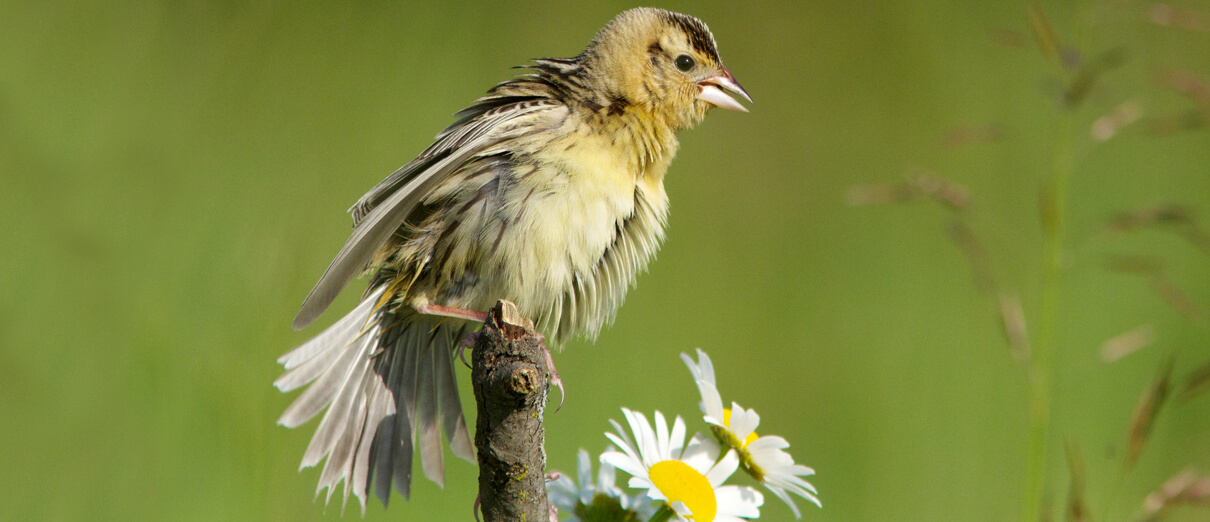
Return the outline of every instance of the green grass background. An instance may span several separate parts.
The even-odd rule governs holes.
[[[11,520],[339,520],[341,507],[311,501],[318,470],[296,470],[315,423],[290,431],[273,423],[291,399],[270,387],[280,370],[273,360],[320,329],[290,330],[297,306],[350,232],[345,209],[373,184],[418,153],[458,110],[531,57],[576,55],[599,27],[631,4],[551,2],[517,4],[358,2],[327,3],[154,1],[128,2],[4,2],[0,8],[0,397],[0,518]],[[718,111],[687,133],[666,182],[673,206],[668,241],[611,326],[594,343],[574,342],[555,357],[568,391],[567,404],[545,420],[550,467],[570,470],[578,447],[601,451],[608,423],[622,407],[684,415],[697,428],[696,391],[677,354],[702,347],[714,358],[724,397],[761,412],[760,433],[783,435],[797,460],[815,467],[823,510],[803,505],[806,520],[1017,520],[1025,481],[1028,388],[1023,367],[1010,357],[988,302],[971,284],[970,269],[947,233],[947,213],[929,204],[855,208],[844,199],[851,185],[899,181],[910,167],[926,167],[970,189],[973,222],[1003,283],[1021,293],[1029,320],[1036,321],[1042,253],[1037,194],[1048,177],[1059,112],[1052,71],[1033,44],[1020,2],[669,2],[665,7],[700,16],[713,29],[727,64],[756,100],[749,114]],[[1154,254],[1164,259],[1170,278],[1203,305],[1210,304],[1210,259],[1172,235],[1148,231],[1108,240],[1096,233],[1113,212],[1171,200],[1210,215],[1210,133],[1202,129],[1157,138],[1138,123],[1102,145],[1088,139],[1088,125],[1122,101],[1138,97],[1150,116],[1186,110],[1192,103],[1151,81],[1154,70],[1174,67],[1210,77],[1210,34],[1153,25],[1146,2],[1044,3],[1059,35],[1072,44],[1080,26],[1088,54],[1122,46],[1128,61],[1105,75],[1075,117],[1076,166],[1068,207],[1069,268],[1061,292],[1048,491],[1060,506],[1068,488],[1062,441],[1077,440],[1088,462],[1090,501],[1099,520],[1127,520],[1147,492],[1187,465],[1210,468],[1210,395],[1165,409],[1136,470],[1115,487],[1130,412],[1165,356],[1175,353],[1178,378],[1210,357],[1210,333],[1180,318],[1141,279],[1105,270],[1108,253]],[[371,503],[366,520],[467,520],[475,495],[476,468],[451,460],[445,490],[420,479],[409,502]],[[1101,341],[1147,322],[1159,332],[1156,344],[1111,365],[1097,358]],[[987,124],[1003,129],[1001,141],[947,150],[941,139],[951,128]],[[1025,47],[998,46],[988,34],[1003,28],[1023,34]],[[769,494],[761,520],[792,520],[789,510]],[[317,322],[328,324],[356,301],[353,289]],[[464,404],[471,405],[468,372],[459,372]],[[1210,13],[1210,4],[1190,0],[1173,3]],[[1204,520],[1205,512],[1186,511],[1175,520]],[[343,517],[358,520],[355,503]]]

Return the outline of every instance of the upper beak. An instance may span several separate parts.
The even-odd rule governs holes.
[[[749,112],[744,106],[723,91],[723,89],[739,95],[751,103],[751,98],[725,67],[720,74],[697,82],[702,91],[698,94],[699,99],[716,106],[737,111]]]

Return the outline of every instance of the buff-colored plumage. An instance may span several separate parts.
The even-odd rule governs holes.
[[[441,484],[443,476],[441,432],[445,432],[455,455],[473,462],[473,451],[458,397],[452,361],[453,346],[477,324],[418,313],[430,304],[483,312],[501,298],[515,302],[522,313],[533,318],[554,347],[575,335],[592,338],[611,320],[637,274],[645,268],[662,242],[669,204],[662,180],[678,147],[677,132],[697,124],[712,106],[743,109],[719,88],[748,97],[720,62],[713,37],[698,19],[657,9],[634,9],[618,16],[574,59],[536,59],[530,73],[501,84],[466,109],[429,149],[368,192],[353,208],[355,231],[305,302],[294,326],[301,329],[315,319],[356,274],[372,276],[362,303],[332,327],[279,359],[288,370],[275,384],[285,392],[312,383],[286,411],[278,422],[294,428],[328,407],[301,464],[307,468],[327,458],[318,487],[331,493],[340,480],[363,504],[371,487],[386,504],[392,485],[407,496],[414,450],[419,447],[424,475]]]

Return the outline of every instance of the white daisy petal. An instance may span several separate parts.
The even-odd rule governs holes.
[[[777,436],[766,435],[761,437],[747,446],[747,448],[754,450],[772,449],[777,450],[788,448],[789,444],[781,437]]]
[[[684,447],[684,440],[686,429],[684,421],[677,415],[670,436],[670,456],[676,459],[680,459],[683,453]]]
[[[717,489],[718,505],[729,507],[724,514],[747,518],[756,518],[760,516],[759,507],[763,505],[763,495],[751,487],[741,486],[726,486]],[[723,509],[720,509],[720,515],[724,513]]]
[[[605,436],[619,448],[628,457],[636,461],[641,460],[631,445],[625,443],[626,441],[614,434],[609,433],[605,433]]]
[[[781,479],[778,485],[782,486],[793,491],[801,496],[808,498],[812,496],[807,493],[818,494],[812,485],[798,477],[790,476]]]
[[[729,425],[730,431],[736,436],[737,440],[744,441],[755,429],[759,423],[759,417],[754,410],[746,410],[736,403],[733,402],[731,406],[731,413]]]
[[[624,429],[615,421],[611,419],[609,421],[618,435],[611,434],[607,432],[605,435],[615,442],[621,450],[637,458],[637,454],[633,453],[636,447]],[[621,442],[616,441],[613,437],[619,437]]]
[[[766,485],[767,489],[789,506],[796,519],[800,519],[802,518],[800,510],[796,504],[782,488],[773,486]]]
[[[736,451],[731,450],[705,474],[712,486],[716,488],[720,487],[738,468],[740,459]]]
[[[616,452],[607,452],[601,455],[600,459],[602,463],[606,463],[633,476],[643,478],[647,478],[647,468],[641,464],[641,462],[624,454]]]
[[[708,356],[699,348],[696,351],[700,362],[695,364],[688,355],[682,353],[681,357],[691,372],[695,380],[702,380],[708,382],[713,385],[715,381],[712,364]]]
[[[714,464],[718,460],[718,456],[721,450],[717,443],[712,439],[698,433],[691,439],[684,452],[680,460],[684,462],[704,475]]]
[[[605,492],[613,492],[617,490],[616,483],[616,468],[611,464],[602,462],[599,468],[596,485],[597,490]]]
[[[661,458],[659,447],[657,445],[653,428],[645,416],[640,413],[634,412],[629,412],[630,416],[632,429],[634,433],[635,440],[638,445],[639,454],[645,465],[649,467]]]
[[[648,479],[636,476],[634,476],[628,480],[628,486],[632,488],[651,488],[654,486]]]
[[[696,382],[699,389],[702,399],[700,406],[702,412],[705,416],[713,418],[721,425],[725,417],[723,405],[720,394],[712,383],[700,380]]]
[[[703,377],[701,377],[712,385],[716,385],[715,374],[711,360],[706,353],[697,347],[696,351],[699,358],[699,367]]]
[[[662,414],[657,410],[654,415],[655,419],[656,445],[662,451],[669,451],[670,448],[669,441],[670,436],[666,420]],[[665,457],[668,458],[674,458],[676,457],[670,454]]]
[[[560,475],[559,478],[551,482],[547,485],[549,502],[556,505],[560,510],[570,511],[574,509],[578,500],[578,489],[570,478],[565,475]]]
[[[587,505],[592,502],[593,490],[592,486],[591,465],[590,456],[586,450],[580,449],[578,455],[578,475],[577,473],[578,482],[582,488],[579,495],[580,501]]]
[[[790,472],[793,475],[809,476],[815,474],[815,471],[811,468],[805,466],[799,465],[793,465]]]

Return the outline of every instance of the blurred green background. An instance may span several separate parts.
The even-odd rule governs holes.
[[[273,359],[320,330],[291,331],[296,308],[351,230],[346,208],[377,181],[421,151],[458,110],[531,57],[576,55],[601,25],[632,4],[551,2],[517,4],[354,2],[299,6],[288,2],[7,2],[0,4],[0,353],[0,518],[11,520],[339,520],[341,508],[311,501],[319,471],[295,469],[316,423],[291,431],[273,424],[290,399],[270,386],[281,370]],[[814,467],[823,510],[800,503],[808,520],[1017,520],[1026,480],[1028,385],[1024,366],[1009,354],[991,300],[971,282],[971,268],[947,230],[951,213],[930,202],[856,208],[845,200],[852,185],[900,182],[911,168],[926,168],[970,190],[969,224],[981,238],[999,283],[1021,295],[1032,335],[1038,318],[1043,240],[1037,203],[1061,133],[1057,76],[1033,40],[1021,2],[670,2],[661,6],[697,15],[711,25],[727,64],[757,101],[749,115],[715,110],[699,128],[683,133],[681,151],[665,182],[673,203],[668,241],[609,329],[594,343],[573,342],[556,359],[569,395],[562,411],[546,416],[550,467],[571,470],[577,447],[599,452],[620,406],[682,415],[697,427],[696,391],[677,354],[702,347],[714,358],[723,395],[763,414],[760,432],[785,436],[796,459]],[[1067,496],[1064,440],[1078,442],[1088,464],[1088,499],[1098,520],[1128,520],[1147,493],[1184,467],[1210,468],[1210,395],[1165,407],[1137,467],[1118,482],[1131,412],[1166,356],[1176,356],[1176,384],[1210,357],[1210,333],[1168,306],[1143,278],[1106,269],[1109,254],[1146,254],[1162,260],[1167,278],[1203,307],[1210,303],[1210,258],[1174,234],[1148,231],[1112,236],[1101,232],[1114,213],[1168,200],[1210,215],[1210,133],[1204,128],[1156,135],[1147,119],[1189,110],[1194,103],[1154,81],[1156,70],[1178,69],[1210,78],[1210,32],[1155,24],[1149,2],[1043,3],[1060,38],[1088,57],[1120,47],[1124,64],[1100,75],[1090,96],[1072,115],[1075,168],[1067,204],[1065,273],[1061,286],[1047,490],[1059,510]],[[445,489],[419,479],[411,501],[369,505],[367,520],[469,520],[477,469],[452,460]],[[1143,324],[1154,325],[1156,342],[1110,365],[1097,355],[1102,341]],[[1088,137],[1091,122],[1133,99],[1145,115],[1103,144]],[[945,138],[990,125],[998,139],[955,147]],[[792,520],[789,510],[768,494],[761,520]],[[1210,3],[1184,0],[1171,5],[1210,16]],[[361,291],[353,289],[332,308],[347,311]],[[1205,520],[1205,512],[1183,511],[1173,520]],[[469,408],[469,372],[459,372]],[[355,502],[343,517],[359,520]]]

